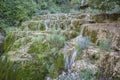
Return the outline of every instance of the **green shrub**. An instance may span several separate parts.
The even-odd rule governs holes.
[[[48,53],[45,57],[44,55],[43,62],[44,64],[45,62],[45,65],[49,73],[48,74],[49,77],[54,78],[61,74],[64,69],[64,61],[63,54],[59,51],[55,51],[54,53],[50,52],[49,51],[49,55]]]
[[[34,22],[32,22],[28,24],[28,27],[29,29],[34,31],[38,29],[37,28],[38,23]]]
[[[42,43],[43,41],[43,36],[40,36],[36,37],[36,38],[31,45],[30,44],[29,51],[27,52],[32,53],[38,54],[45,53],[49,52],[50,48],[50,47],[49,43]]]
[[[59,49],[63,47],[65,42],[65,37],[59,34],[55,34],[57,33],[50,35],[49,35],[47,39],[51,46],[56,48]]]
[[[15,50],[21,46],[22,45],[24,45],[28,43],[31,39],[32,38],[26,37],[25,38],[26,33],[22,33],[18,31],[20,30],[14,29],[10,29],[9,27],[9,30],[6,30],[7,35],[6,33],[5,46],[4,45],[5,49],[5,52],[7,52],[11,50]]]
[[[88,69],[85,69],[84,71],[80,73],[80,76],[79,76],[81,80],[83,79],[84,80],[97,80],[97,78],[92,70]]]
[[[0,4],[1,2],[0,7],[0,21],[1,19],[3,23],[14,26],[17,26],[21,24],[21,22],[32,16],[33,13],[35,9],[35,2],[34,4],[33,0],[0,0]]]
[[[19,78],[18,75],[18,68],[17,64],[13,63],[15,62],[10,62],[7,58],[6,56],[2,56],[4,57],[0,57],[0,79],[3,80],[21,80],[20,76]]]
[[[47,42],[43,42],[45,41],[45,38],[42,36],[38,36],[38,38],[37,36],[31,45],[29,49],[28,53],[36,53],[32,55],[35,56],[37,56],[39,62],[40,61],[42,64],[43,62],[42,66],[45,65],[43,66],[47,69],[48,73],[47,72],[48,76],[49,76],[53,78],[53,77],[57,77],[61,72],[64,68],[64,60],[63,55],[55,46],[51,46],[54,44],[50,44],[50,43],[46,41]]]
[[[20,68],[19,66],[19,73],[18,74],[20,75],[17,75],[23,79],[20,80],[44,80],[48,72],[45,66],[46,65],[43,65],[42,61],[38,61],[38,58],[36,57],[34,57],[34,60],[30,61],[32,60],[28,61],[27,61],[20,63],[19,64]]]
[[[93,8],[94,9],[98,9],[104,11],[102,12],[107,12],[115,9],[116,7],[116,5],[120,7],[120,3],[119,5],[120,1],[120,0],[96,0],[98,1],[93,0],[89,0],[89,6]]]
[[[11,32],[10,34],[9,31],[6,37],[5,44],[5,52],[9,51],[13,45],[13,44],[15,41],[16,40],[15,36],[15,32]]]
[[[111,49],[111,45],[110,47],[109,41],[105,40],[103,40],[99,41],[99,44],[98,44],[100,48],[100,50],[105,50],[110,51]]]

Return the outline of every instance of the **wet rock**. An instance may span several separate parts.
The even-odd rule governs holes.
[[[1,27],[0,29],[0,57],[2,55],[4,51],[4,46],[5,36],[5,32]]]

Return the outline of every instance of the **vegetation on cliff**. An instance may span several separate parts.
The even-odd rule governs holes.
[[[0,0],[0,55],[0,79],[5,80],[46,80],[50,80],[54,79],[59,80],[83,80],[81,79],[90,80],[120,80],[120,34],[120,12],[119,14],[120,8],[120,0],[62,0]],[[6,34],[1,33],[2,28],[6,30]],[[97,13],[103,13],[101,14],[95,14]]]

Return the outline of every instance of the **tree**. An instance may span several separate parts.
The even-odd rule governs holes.
[[[89,0],[89,6],[95,9],[99,9],[105,12],[109,11],[115,8],[117,4],[119,7],[120,5],[120,0]]]
[[[21,22],[32,16],[33,13],[35,9],[35,2],[32,0],[0,0],[0,23],[4,23],[12,26],[16,26],[20,25]]]

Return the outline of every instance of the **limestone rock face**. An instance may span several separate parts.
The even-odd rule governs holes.
[[[99,67],[101,72],[104,76],[105,79],[108,80],[119,80],[120,78],[120,57],[119,53],[115,52],[111,52],[109,53],[105,53],[101,55],[100,59],[97,64],[98,64]]]
[[[94,64],[92,64],[84,60],[80,60],[76,61],[72,66],[72,69],[71,70],[79,73],[85,70],[85,69],[89,69],[93,71],[95,75],[96,72],[98,72],[98,67]]]
[[[5,35],[5,31],[4,30],[0,28],[0,55],[2,55],[4,51],[4,45]]]
[[[45,27],[45,22],[48,21],[49,21],[49,24],[47,24],[48,28],[52,28],[59,29],[59,27],[62,31],[63,30],[65,36],[69,39],[70,39],[74,38],[78,36],[80,31],[81,31],[82,27],[85,27],[83,33],[84,36],[90,36],[93,43],[99,44],[99,41],[104,40],[108,40],[110,44],[111,47],[116,50],[120,50],[120,25],[119,21],[120,17],[120,14],[115,13],[109,14],[105,13],[101,14],[79,14],[81,13],[77,14],[73,14],[71,13],[69,14],[54,14],[46,15],[42,15],[35,17],[33,17],[33,20],[29,21],[27,24],[35,28],[35,30],[39,30],[41,27]],[[30,25],[31,22],[35,24],[36,25]]]
[[[103,14],[91,15],[91,18],[98,23],[105,23],[106,21],[109,22],[115,21],[119,20],[120,16],[120,14],[118,13],[110,13],[112,14],[106,13],[101,13]]]
[[[113,49],[120,50],[120,23],[97,23],[93,24],[85,24],[81,26],[85,27],[83,33],[84,36],[86,36],[86,35],[91,37],[91,41],[94,43],[98,44],[100,40],[108,40],[109,42],[109,43]]]
[[[80,59],[82,60],[77,60],[72,66],[72,70],[74,71],[81,72],[83,69],[88,68],[93,70],[94,72],[97,71],[99,72],[99,76],[100,80],[119,80],[120,78],[120,53],[119,51],[115,52],[117,51],[110,51],[110,52],[105,50],[103,51],[100,50],[98,46],[92,45],[90,45],[87,49],[83,50],[83,51],[82,55],[83,54]]]

